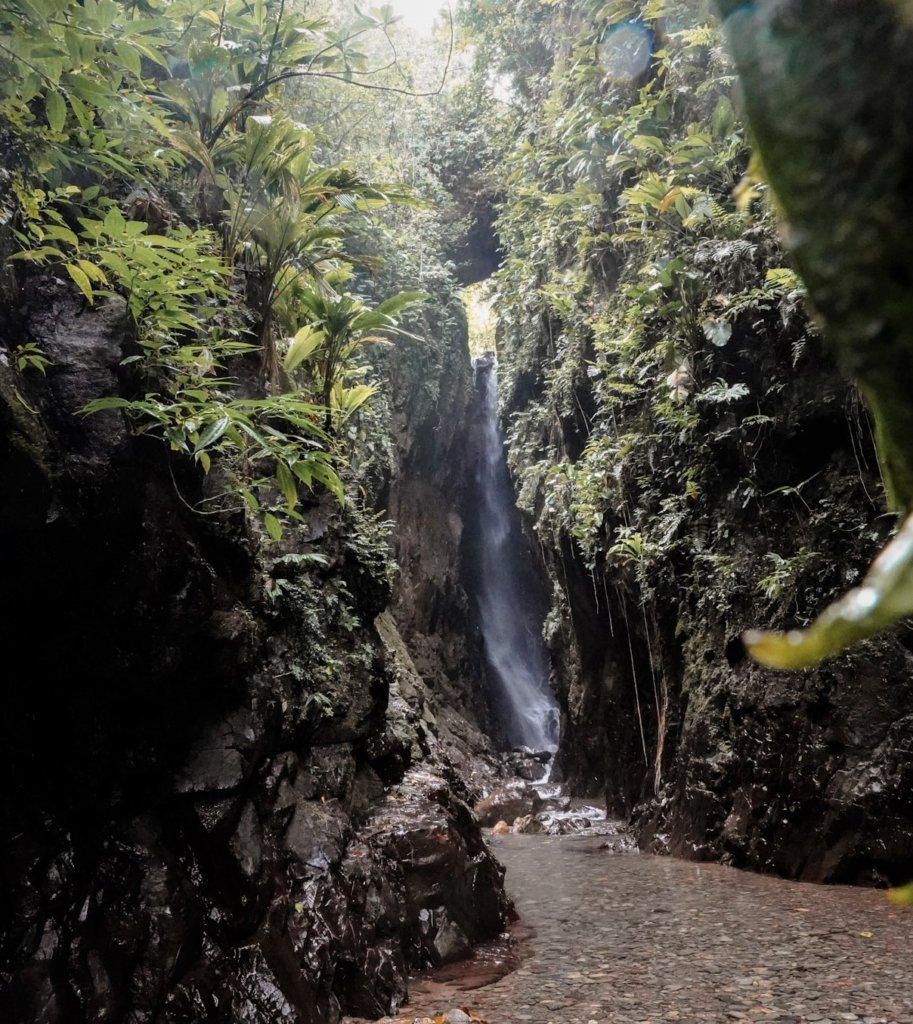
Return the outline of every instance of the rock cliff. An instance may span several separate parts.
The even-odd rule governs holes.
[[[326,1024],[346,1013],[375,1017],[402,1002],[409,969],[450,959],[503,928],[510,912],[501,887],[502,871],[483,846],[452,759],[484,741],[473,731],[451,736],[444,683],[460,671],[453,644],[431,651],[452,582],[448,561],[460,542],[458,518],[435,519],[434,478],[395,491],[390,510],[402,523],[400,557],[436,537],[429,583],[407,569],[394,601],[387,535],[375,516],[320,499],[305,510],[306,526],[278,549],[267,547],[241,515],[198,516],[182,500],[199,495],[200,481],[155,441],[131,436],[119,411],[84,419],[77,411],[90,399],[122,387],[126,324],[116,304],[84,309],[68,284],[32,278],[19,308],[8,308],[3,329],[8,340],[27,330],[53,362],[44,381],[0,365],[4,495],[0,523],[4,584],[0,630],[10,663],[0,741],[5,786],[1,824],[3,856],[0,1015],[9,1022],[138,1021]],[[427,467],[442,466],[448,451],[412,434]],[[416,648],[417,670],[387,608],[391,601]],[[459,388],[443,383],[455,399],[448,445],[460,416]]]
[[[585,423],[553,416],[552,396],[535,387],[508,392],[504,414],[515,422],[511,461],[552,594],[546,631],[564,724],[557,772],[580,794],[604,793],[610,812],[631,817],[644,848],[691,858],[712,859],[804,879],[875,884],[905,880],[913,841],[909,742],[913,721],[910,639],[905,627],[801,674],[777,673],[747,660],[740,637],[748,627],[799,622],[860,578],[891,526],[884,510],[870,430],[856,394],[840,377],[816,338],[804,343],[799,368],[792,367],[793,338],[782,326],[764,338],[735,339],[725,357],[727,377],[745,381],[753,394],[762,394],[760,429],[739,427],[760,409],[749,401],[741,410],[703,413],[707,432],[701,446],[685,453],[700,471],[700,493],[685,503],[679,498],[681,468],[655,462],[653,475],[630,457],[604,467],[603,486],[625,490],[643,524],[652,506],[667,533],[664,545],[650,546],[645,535],[619,557],[592,561],[570,529],[555,528],[561,499],[543,483],[542,461],[560,471],[580,457],[576,434]],[[532,381],[548,355],[548,328],[519,363]],[[609,530],[625,529],[625,512],[607,511]],[[581,384],[581,407],[592,401]]]
[[[735,68],[707,5],[613,4],[594,10],[516,4],[510,15],[469,0],[480,37],[480,72],[509,80],[522,115],[502,133],[498,172],[505,194],[496,226],[505,260],[495,279],[502,417],[518,499],[550,586],[550,610],[544,627],[564,722],[557,771],[581,794],[604,792],[610,812],[630,816],[645,848],[811,879],[880,882],[906,879],[913,836],[910,790],[913,699],[908,629],[902,629],[806,672],[790,675],[763,670],[747,660],[740,637],[750,627],[781,629],[803,624],[857,581],[892,529],[874,450],[870,417],[854,388],[842,378],[809,313],[789,251],[810,241],[779,218],[741,117]],[[845,227],[833,192],[812,188],[826,239]],[[850,122],[834,115],[849,151],[861,152]],[[849,257],[859,252],[854,230],[842,230]],[[859,218],[870,226],[871,204],[862,202]],[[832,51],[822,45],[822,62],[833,68]],[[833,265],[829,278],[846,301]],[[767,115],[781,128],[775,103]],[[809,156],[811,181],[820,165]]]

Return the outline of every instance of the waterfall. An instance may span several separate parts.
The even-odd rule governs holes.
[[[486,657],[508,740],[514,745],[524,745],[536,750],[555,750],[558,744],[559,710],[548,682],[549,672],[548,659],[541,635],[541,612],[533,592],[534,577],[530,556],[522,535],[514,491],[507,466],[503,435],[497,421],[497,362],[491,355],[473,360],[481,413],[481,448],[477,480],[478,508],[476,594]]]

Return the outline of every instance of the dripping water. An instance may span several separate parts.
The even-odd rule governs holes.
[[[549,666],[541,631],[542,622],[532,590],[532,570],[529,552],[524,542],[514,492],[507,466],[503,437],[497,418],[497,362],[492,356],[481,356],[474,363],[481,418],[481,448],[477,481],[478,497],[477,600],[485,653],[504,729],[511,745],[524,745],[535,750],[555,750],[558,744],[559,711],[548,682]]]

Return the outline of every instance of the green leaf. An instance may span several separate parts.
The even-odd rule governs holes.
[[[334,388],[332,394],[332,405],[341,413],[340,424],[345,422],[352,415],[370,398],[377,392],[376,386],[363,384],[348,388],[338,384]]]
[[[115,207],[111,207],[106,214],[103,223],[104,229],[113,239],[117,240],[126,233],[126,221],[120,210]]]
[[[138,52],[143,56],[162,67],[166,70],[170,70],[165,53],[153,46],[147,44],[139,40],[134,40],[133,45]]]
[[[777,287],[788,288],[794,290],[799,290],[802,286],[797,274],[792,270],[788,268],[777,267],[768,269],[765,279],[767,283]]]
[[[195,452],[200,452],[209,447],[216,441],[220,439],[225,432],[229,425],[230,421],[228,417],[221,417],[209,424],[203,431],[195,447]],[[204,394],[203,401],[208,400],[210,396]]]
[[[85,271],[75,264],[67,263],[66,268],[67,272],[71,278],[79,288],[90,304],[94,302],[94,295],[91,283]]]
[[[913,514],[905,522],[897,535],[885,548],[875,561],[860,587],[854,589],[826,609],[808,629],[785,633],[750,631],[743,636],[748,652],[760,663],[771,668],[796,669],[809,667],[859,641],[875,635],[901,619],[913,613]]]
[[[124,42],[115,43],[115,50],[123,65],[137,78],[141,78],[141,65],[140,54],[132,44]]]
[[[281,539],[283,531],[280,521],[271,513],[264,514],[264,525],[268,534],[272,540],[277,542]]]
[[[372,312],[384,316],[393,317],[410,307],[429,298],[429,294],[421,291],[406,291],[397,294],[378,305]]]
[[[283,462],[278,462],[276,472],[276,479],[285,499],[287,508],[290,511],[294,510],[298,500],[297,489],[294,477],[287,464]]]
[[[108,284],[107,279],[103,272],[99,267],[87,260],[82,259],[78,259],[75,264],[84,271],[89,280],[103,285]]]
[[[84,415],[93,414],[102,411],[113,409],[122,409],[131,407],[133,403],[126,399],[116,396],[110,396],[92,400],[79,411]]]
[[[176,129],[171,132],[170,137],[171,144],[176,150],[197,161],[211,177],[215,177],[216,171],[211,152],[205,145],[199,137],[190,131],[182,129]]]
[[[66,103],[61,93],[56,90],[48,93],[46,97],[45,106],[46,116],[50,127],[56,134],[62,131],[66,118]]]
[[[26,261],[41,262],[50,257],[55,257],[59,258],[61,254],[58,248],[51,246],[41,246],[40,248],[21,251],[13,253],[7,258],[10,260],[19,260]]]
[[[91,129],[93,125],[93,115],[88,106],[74,95],[68,96],[69,104],[77,119],[81,128],[87,131]],[[97,194],[98,188],[93,186]]]
[[[324,331],[311,325],[305,325],[296,333],[283,361],[283,367],[286,373],[291,373],[323,344],[326,339],[326,335]]]
[[[326,464],[318,462],[312,462],[310,466],[312,477],[322,483],[336,497],[340,504],[345,504],[345,495],[343,486],[340,478],[336,472]]]
[[[242,489],[240,493],[243,500],[252,513],[259,513],[261,507],[259,502],[255,496],[247,489]]]
[[[299,480],[309,488],[313,488],[313,475],[311,469],[312,464],[308,461],[303,461],[299,460],[292,465],[292,470]]]
[[[79,243],[78,238],[74,232],[64,226],[52,224],[42,226],[43,232],[46,238],[57,241],[62,241],[74,247],[78,247]]]
[[[664,156],[668,153],[668,149],[665,143],[657,137],[646,135],[638,135],[633,138],[631,144],[633,149],[640,152],[653,152],[658,154]]]

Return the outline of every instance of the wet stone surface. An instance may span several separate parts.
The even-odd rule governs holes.
[[[771,1021],[816,1024],[913,1024],[913,990],[910,985],[913,914],[889,905],[881,891],[790,882],[722,867],[636,854],[614,855],[603,848],[606,839],[572,836],[508,835],[490,838],[495,855],[507,866],[507,887],[532,934],[518,969],[485,988],[462,986],[459,980],[413,983],[408,1021],[462,1007],[492,1024],[556,1024]]]

